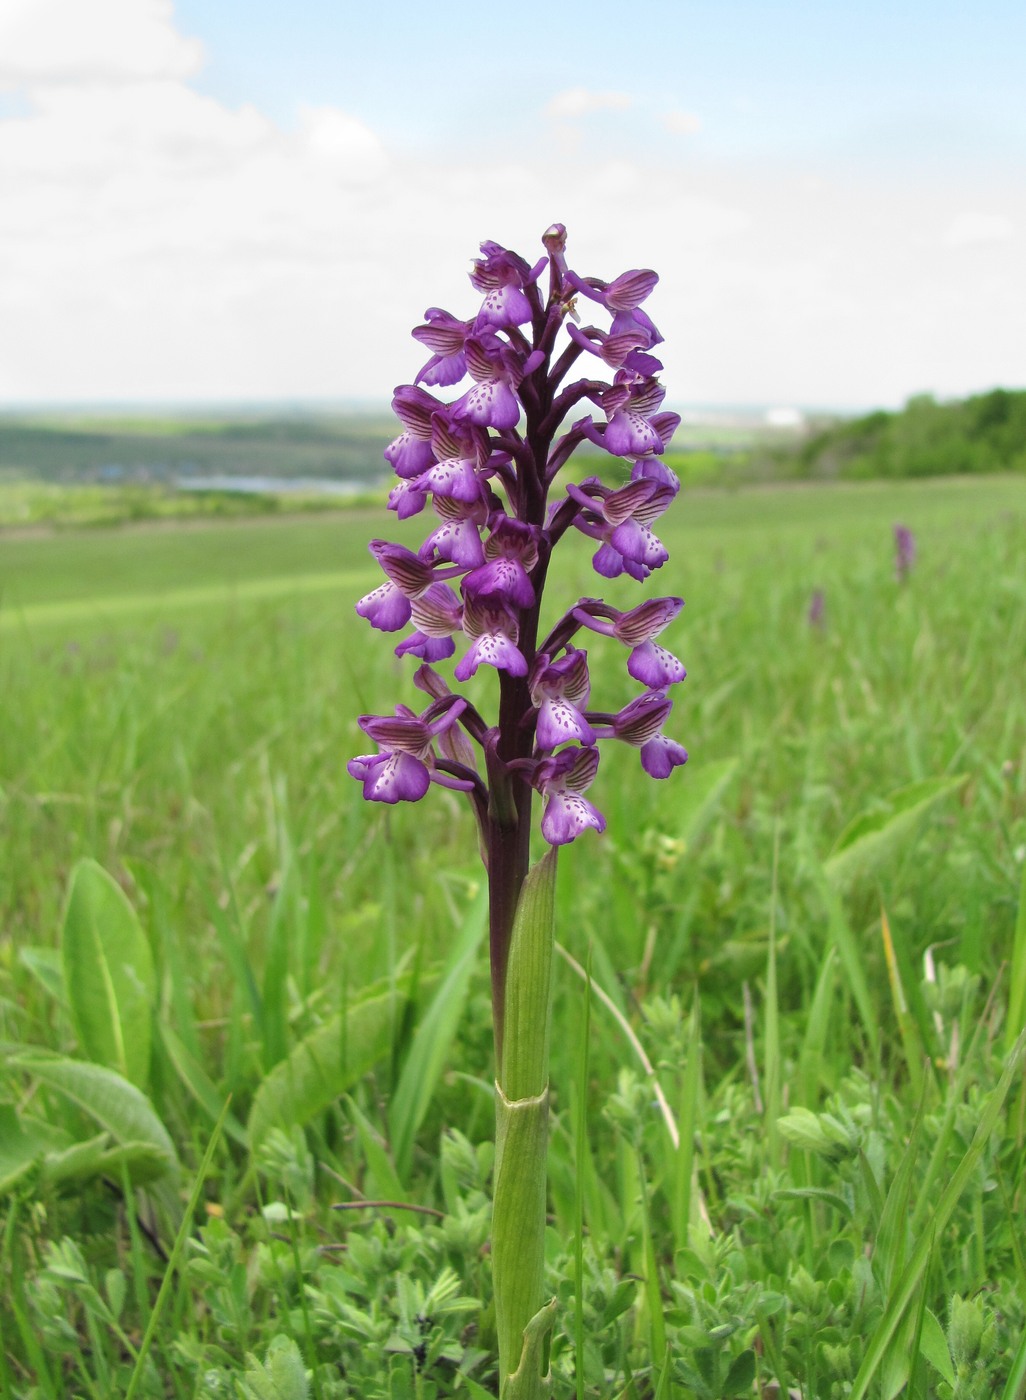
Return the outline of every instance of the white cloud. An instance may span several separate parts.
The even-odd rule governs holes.
[[[1026,317],[1023,267],[1006,229],[1026,222],[1026,193],[974,191],[970,207],[1003,207],[1006,216],[962,216],[954,244],[991,239],[985,278],[975,258],[954,258],[938,236],[953,209],[950,189],[880,187],[846,178],[813,182],[780,168],[693,168],[666,157],[609,159],[585,122],[556,127],[580,133],[572,163],[549,128],[535,151],[491,142],[485,160],[452,149],[407,160],[343,105],[305,108],[289,130],[249,105],[231,108],[188,84],[197,51],[173,29],[169,6],[135,0],[30,0],[50,16],[55,47],[0,44],[7,72],[20,72],[18,114],[0,119],[0,392],[9,399],[386,398],[394,384],[411,378],[425,357],[408,332],[429,304],[470,316],[476,300],[465,273],[479,240],[492,237],[532,257],[542,230],[556,220],[569,226],[571,262],[583,273],[612,278],[628,267],[652,266],[663,276],[649,306],[663,333],[670,399],[791,403],[897,401],[922,384],[950,394],[996,382],[1026,382],[1019,330]],[[132,14],[132,24],[72,80],[59,20],[73,27],[86,9],[93,15]],[[628,96],[577,89],[553,100],[558,117],[629,106]],[[13,0],[0,0],[7,35],[17,17]]]
[[[684,110],[676,109],[665,113],[662,117],[663,126],[672,134],[679,135],[691,135],[697,133],[702,127],[702,121],[698,115]]]
[[[1002,215],[972,211],[959,213],[950,223],[943,234],[943,242],[949,247],[958,248],[1004,242],[1014,237],[1014,226],[1008,218]]]
[[[361,178],[372,179],[386,172],[388,164],[387,153],[378,138],[362,121],[338,109],[331,107],[306,108],[301,109],[301,134],[311,154],[349,180]]]
[[[602,110],[624,111],[633,106],[633,100],[628,94],[612,91],[594,91],[579,86],[561,92],[551,99],[545,109],[545,115],[558,120],[575,120]]]
[[[145,79],[182,79],[195,73],[203,63],[202,44],[175,31],[172,0],[0,0],[0,88],[30,84],[78,81],[118,82]]]

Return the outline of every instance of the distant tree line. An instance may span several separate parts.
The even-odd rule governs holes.
[[[939,402],[928,393],[911,398],[900,412],[877,411],[855,419],[838,421],[817,430],[777,458],[777,466],[784,474],[805,477],[883,478],[1026,471],[1026,392],[1000,388],[959,401]]]

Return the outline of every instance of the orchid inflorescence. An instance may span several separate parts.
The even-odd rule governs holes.
[[[894,524],[895,559],[895,575],[898,582],[903,583],[908,579],[916,560],[916,542],[912,531],[907,527],[901,524]]]
[[[420,715],[400,704],[392,716],[362,716],[358,724],[379,749],[351,760],[347,768],[372,802],[418,801],[433,782],[471,795],[487,851],[495,851],[496,837],[526,823],[534,790],[545,800],[542,834],[554,847],[571,841],[588,828],[605,829],[604,817],[585,795],[599,768],[599,742],[613,738],[637,747],[646,773],[662,779],[687,759],[685,748],[662,732],[673,706],[667,691],[686,676],[682,663],[654,640],[684,607],[681,597],[653,597],[624,612],[596,598],[579,599],[539,641],[540,602],[552,551],[571,526],[597,542],[593,567],[606,579],[626,574],[642,582],[669,557],[651,527],[678,494],[679,480],[660,459],[681,418],[662,409],[661,363],[651,352],[663,339],[641,306],[659,279],[653,271],[631,270],[609,282],[579,276],[567,267],[565,228],[555,223],[543,236],[546,253],[534,266],[494,242],[483,243],[469,280],[485,299],[469,321],[432,307],[412,335],[431,352],[415,383],[397,388],[392,405],[404,429],[384,452],[398,479],[387,504],[403,520],[431,506],[438,520],[418,551],[375,539],[369,547],[386,580],[357,603],[357,612],[385,633],[413,627],[394,650],[421,659],[413,682],[431,701]],[[627,672],[644,690],[617,713],[591,710],[587,651],[575,645],[582,631],[598,633],[628,647]],[[464,683],[486,664],[500,673],[499,722],[488,726],[472,703],[453,692],[433,664],[453,656],[461,633],[468,644],[452,673]],[[555,480],[576,449],[587,442],[624,462],[624,484],[609,487],[596,476],[570,483],[552,500]],[[590,356],[607,369],[612,380],[584,377],[562,385],[579,360]],[[610,314],[609,329],[581,323],[580,308],[587,302]],[[473,386],[449,404],[427,391],[455,385],[469,375]],[[601,420],[588,413],[563,426],[581,405],[595,407]],[[539,283],[548,269],[547,299]]]

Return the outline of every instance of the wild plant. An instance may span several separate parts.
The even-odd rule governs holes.
[[[647,580],[669,557],[652,527],[679,492],[679,480],[659,459],[681,419],[662,409],[658,331],[642,306],[659,279],[651,270],[629,270],[610,282],[578,275],[567,265],[565,228],[556,223],[543,234],[544,254],[534,265],[495,243],[484,242],[469,279],[484,301],[469,320],[432,307],[412,335],[432,353],[412,384],[397,388],[392,405],[404,429],[384,453],[399,479],[387,503],[401,520],[432,507],[438,519],[418,551],[376,539],[369,546],[386,580],[357,603],[357,612],[381,632],[411,630],[394,649],[421,662],[412,680],[429,702],[419,714],[401,702],[390,716],[361,716],[360,726],[378,747],[347,765],[368,800],[390,804],[421,801],[433,783],[466,794],[475,814],[488,881],[496,1120],[492,1253],[501,1394],[512,1400],[546,1394],[544,1355],[555,1305],[543,1306],[549,1045],[556,852],[588,830],[604,831],[606,819],[587,795],[599,771],[601,743],[611,739],[636,747],[645,772],[662,780],[687,759],[686,750],[663,731],[673,707],[668,691],[686,676],[682,663],[654,640],[684,607],[680,596],[648,598],[626,612],[595,597],[579,598],[542,627],[543,595],[554,550],[572,528],[595,540],[594,568],[601,577]],[[593,708],[587,650],[577,644],[583,632],[601,635],[627,647],[626,673],[642,689],[618,709]],[[498,702],[490,720],[432,664],[455,656],[457,636],[467,643],[451,674],[462,685],[486,665],[498,673]],[[618,464],[614,485],[595,475],[568,481],[567,465],[581,446],[599,447]],[[549,851],[531,866],[532,805],[536,792],[544,802],[540,826]],[[600,363],[612,378],[567,378],[584,356]],[[451,403],[428,391],[458,385],[468,374],[474,384]],[[581,321],[584,306],[608,313],[608,330]]]

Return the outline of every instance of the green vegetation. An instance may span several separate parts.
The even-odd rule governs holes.
[[[808,437],[792,456],[792,474],[803,477],[889,478],[989,474],[1004,471],[1026,472],[1026,392],[998,389],[960,401],[938,403],[931,395],[913,397],[899,413],[879,411],[855,419],[838,422]],[[775,458],[779,465],[786,464],[786,455]]]
[[[344,765],[363,745],[355,714],[387,707],[410,670],[370,644],[351,602],[377,581],[365,544],[381,516],[357,510],[338,516],[4,537],[0,551],[0,822],[4,843],[0,906],[0,1398],[227,1397],[263,1400],[493,1395],[495,1331],[487,1253],[492,1154],[491,1038],[481,879],[470,813],[441,789],[416,807],[370,809]],[[653,787],[629,749],[605,757],[595,791],[610,828],[560,858],[547,1280],[559,1307],[551,1353],[556,1395],[633,1400],[799,1394],[808,1400],[1021,1398],[1026,1377],[1026,1103],[1017,1038],[1026,1023],[1026,497],[1020,480],[981,478],[933,483],[846,484],[685,493],[664,525],[673,564],[664,585],[689,601],[668,642],[689,664],[677,719],[692,760],[672,781]],[[894,580],[892,525],[915,531],[919,562],[904,586]],[[596,689],[633,693],[619,657],[595,645]],[[596,591],[583,538],[567,590]],[[826,597],[823,625],[806,622],[813,589]],[[610,598],[635,601],[629,581],[616,580]]]
[[[144,522],[247,518],[257,515],[302,513],[339,510],[339,497],[323,491],[291,489],[287,491],[183,490],[157,483],[99,484],[32,481],[0,481],[0,529],[70,529],[130,525]],[[348,498],[348,505],[361,498]],[[364,500],[374,493],[366,492]]]

